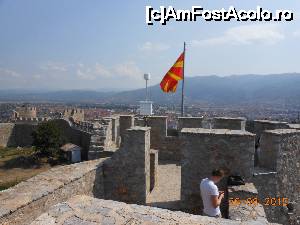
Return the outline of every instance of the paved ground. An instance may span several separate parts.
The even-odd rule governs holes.
[[[131,204],[127,204],[120,202],[93,198],[89,196],[74,196],[66,202],[55,205],[47,212],[38,217],[31,225],[108,225],[174,225],[178,224],[183,225],[236,225],[247,224],[243,222],[221,219],[217,219],[209,217],[193,215],[181,212],[177,212],[138,205]],[[248,225],[253,224],[258,224],[262,225],[267,223],[247,223]]]
[[[148,200],[148,205],[162,208],[175,209],[180,209],[179,203],[180,199],[181,174],[181,166],[173,162],[159,162],[158,171],[158,184],[153,190],[150,194]]]

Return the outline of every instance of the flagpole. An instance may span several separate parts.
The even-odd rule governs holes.
[[[185,56],[186,44],[184,41],[184,49],[183,53],[184,51],[183,66],[183,74],[182,87],[181,106],[181,115],[183,118],[184,114],[184,84],[185,78],[184,74],[185,70]]]

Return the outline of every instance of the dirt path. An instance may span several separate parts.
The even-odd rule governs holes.
[[[148,197],[147,205],[154,206],[162,208],[175,209],[180,209],[179,200],[180,202],[180,197],[181,175],[181,166],[176,164],[175,162],[160,162],[158,168],[158,184],[153,190]]]

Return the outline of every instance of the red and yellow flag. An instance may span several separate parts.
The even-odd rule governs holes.
[[[160,85],[163,92],[175,92],[177,87],[178,81],[183,79],[184,53],[182,53],[179,57],[175,63],[170,69],[164,77],[161,82]]]

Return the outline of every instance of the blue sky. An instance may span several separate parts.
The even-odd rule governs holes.
[[[151,84],[158,83],[176,59],[182,50],[184,41],[187,41],[186,66],[186,76],[218,75],[223,76],[235,74],[263,74],[293,72],[300,72],[299,54],[300,50],[300,2],[296,0],[276,1],[272,0],[258,1],[223,0],[183,1],[147,1],[135,0],[129,1],[77,0],[0,0],[0,89],[10,89],[15,88],[49,90],[71,89],[120,90],[144,87],[143,72],[150,72],[152,76]],[[170,22],[165,27],[156,22],[153,26],[148,26],[145,22],[145,5],[150,5],[157,8],[161,5],[167,6],[171,5],[178,9],[190,9],[194,5],[199,5],[208,9],[219,9],[223,7],[227,8],[232,5],[239,9],[255,9],[258,4],[268,10],[285,9],[292,10],[295,14],[294,20],[289,22],[206,22],[200,19],[196,22]]]

